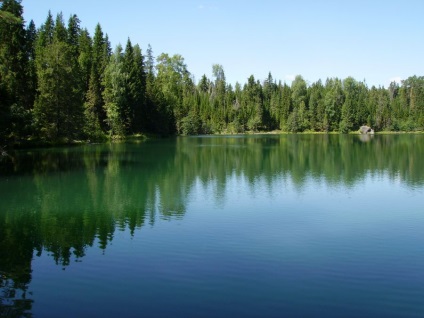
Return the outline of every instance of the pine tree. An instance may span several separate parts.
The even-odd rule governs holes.
[[[103,95],[104,87],[102,83],[104,71],[109,60],[109,50],[110,52],[109,44],[106,37],[104,37],[100,24],[97,24],[93,39],[92,53],[90,77],[89,82],[85,105],[85,132],[89,138],[96,139],[103,139],[103,131],[107,130],[106,121],[106,115],[104,105]]]
[[[27,93],[28,83],[26,76],[28,71],[28,56],[26,38],[26,31],[24,27],[23,12],[21,1],[15,0],[4,0],[0,10],[4,18],[0,18],[0,136],[4,139],[8,136],[19,137],[15,135],[19,128],[15,122],[26,110],[30,109],[32,105],[28,105]]]
[[[144,58],[142,55],[139,45],[132,46],[130,39],[128,39],[125,51],[122,61],[122,71],[126,81],[125,90],[125,97],[126,103],[123,107],[124,120],[127,134],[138,132],[141,132],[143,125],[143,114],[145,107],[146,77],[144,69]]]
[[[227,111],[226,98],[225,99],[226,91],[226,82],[225,73],[222,65],[218,64],[214,64],[212,67],[212,74],[215,79],[213,87],[212,85],[211,101],[214,109],[213,124],[215,132],[220,132],[227,126],[228,122],[228,116],[226,116]]]
[[[145,123],[146,95],[146,76],[144,62],[144,57],[141,50],[140,45],[136,44],[133,49],[134,58],[133,65],[132,69],[130,73],[130,77],[133,82],[132,91],[131,93],[134,104],[133,105],[133,120],[131,130],[132,133],[142,132],[145,127]]]
[[[318,81],[312,84],[309,90],[309,101],[308,101],[310,113],[310,121],[311,129],[318,131],[323,131],[323,124],[325,111],[324,107],[323,94],[324,88],[320,79]]]
[[[344,96],[342,88],[342,84],[340,79],[334,78],[336,79],[328,79],[326,83],[326,92],[324,100],[325,106],[324,129],[326,131],[336,131],[339,127],[340,118],[341,114],[341,109],[344,102]]]
[[[82,86],[83,91],[85,95],[88,90],[91,70],[92,60],[91,61],[92,55],[92,40],[87,29],[83,29],[80,33],[78,41],[79,45],[79,52],[78,61],[81,74]]]
[[[291,94],[292,94],[290,86],[286,84],[284,84],[281,90],[281,98],[280,119],[279,121],[280,125],[280,129],[284,130],[288,130],[287,124],[290,113],[291,107],[292,109]]]
[[[27,28],[26,33],[26,37],[27,39],[26,44],[27,46],[26,51],[28,55],[28,64],[27,75],[28,83],[27,92],[26,97],[27,95],[27,102],[26,104],[29,109],[32,109],[34,105],[36,93],[37,84],[36,67],[35,63],[36,55],[36,45],[37,33],[35,24],[33,20],[31,20]]]
[[[174,131],[173,127],[171,110],[167,106],[166,100],[159,83],[156,79],[155,64],[154,62],[153,51],[149,43],[148,47],[146,63],[145,67],[146,79],[145,110],[144,108],[142,119],[143,119],[142,123],[143,131],[155,133],[165,136],[168,135]]]
[[[245,86],[243,91],[244,95],[245,105],[247,112],[247,129],[255,131],[262,128],[263,122],[263,103],[262,88],[259,81],[255,81],[253,74],[248,78],[248,82]]]
[[[352,129],[354,125],[355,115],[357,111],[358,93],[358,86],[356,81],[352,77],[348,77],[343,81],[344,97],[345,95],[344,102],[341,109],[341,120],[339,126],[339,131],[343,133],[347,133]]]
[[[263,86],[264,104],[264,127],[269,130],[276,129],[278,126],[277,121],[280,103],[280,95],[278,91],[278,87],[274,80],[270,71],[267,78],[264,82]]]
[[[39,48],[43,48],[50,44],[52,44],[53,40],[54,21],[51,12],[49,10],[47,18],[44,24],[40,27],[37,38],[37,49]]]
[[[134,98],[135,90],[135,80],[134,59],[134,50],[131,42],[128,37],[124,53],[122,55],[122,71],[125,82],[125,93],[124,91],[126,103],[122,106],[123,120],[124,122],[126,135],[131,131],[132,131],[134,119],[135,102]]]
[[[154,70],[155,64],[154,66],[154,61],[153,52],[152,48],[150,44],[148,44],[148,48],[146,52],[147,56],[147,58],[145,66],[145,73],[149,75],[153,76],[155,75]]]

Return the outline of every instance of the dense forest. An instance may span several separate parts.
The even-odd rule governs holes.
[[[345,79],[329,78],[324,82],[309,83],[299,74],[290,85],[274,79],[271,73],[263,81],[250,76],[245,84],[236,83],[234,87],[226,81],[224,69],[220,64],[212,65],[212,78],[203,75],[197,83],[189,71],[182,56],[163,53],[155,58],[150,44],[144,53],[138,44],[133,45],[128,37],[125,47],[118,45],[112,49],[107,35],[98,23],[92,37],[87,29],[81,27],[77,15],[70,16],[66,24],[61,13],[55,17],[49,12],[44,23],[37,28],[33,21],[26,23],[23,18],[23,8],[20,0],[5,0],[1,2],[0,17],[0,143],[7,143],[33,140],[45,143],[70,142],[77,140],[105,140],[109,138],[119,138],[140,133],[151,133],[161,135],[181,134],[240,133],[248,131],[265,131],[280,130],[290,132],[316,131],[321,132],[337,131],[343,133],[356,130],[365,123],[378,131],[415,131],[424,129],[424,77],[411,76],[400,84],[393,82],[387,87],[368,87],[366,83],[350,77]]]

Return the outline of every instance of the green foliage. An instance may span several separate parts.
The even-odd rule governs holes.
[[[59,41],[55,39],[52,44],[48,45],[37,57],[38,95],[35,104],[34,113],[37,126],[40,132],[40,137],[48,141],[56,141],[62,138],[69,141],[80,137],[82,121],[82,103],[77,94],[78,86],[75,82],[75,77],[71,51],[67,43]]]
[[[128,115],[126,107],[127,107],[126,83],[127,77],[123,70],[123,58],[122,47],[118,45],[115,50],[110,59],[110,61],[105,70],[103,82],[104,89],[103,96],[105,104],[104,107],[106,114],[106,121],[108,126],[109,134],[113,136],[121,137],[125,136],[128,124],[127,119]]]
[[[32,44],[29,40],[27,43],[26,32],[22,16],[23,12],[23,8],[20,1],[12,0],[4,0],[0,9],[0,118],[0,139],[4,140],[11,136],[16,138],[18,131],[16,127],[26,123],[21,122],[27,115],[21,114],[19,110],[26,114],[32,106],[30,104],[33,93],[29,91],[31,87],[30,81],[27,77],[29,70],[29,66],[28,59],[32,48],[28,44]]]
[[[342,89],[342,85],[341,80],[336,78],[337,79],[328,79],[326,85],[326,93],[324,99],[325,112],[324,125],[324,131],[333,131],[337,130],[340,119],[341,113],[341,109],[344,102],[344,93]]]
[[[95,30],[91,52],[91,62],[90,60],[91,68],[88,83],[88,89],[85,96],[84,110],[85,118],[85,124],[84,129],[85,133],[89,138],[96,139],[102,138],[103,134],[108,128],[106,125],[106,115],[104,106],[103,93],[104,89],[103,82],[103,78],[106,66],[109,61],[109,44],[106,37],[103,34],[100,24],[97,24]]]
[[[298,75],[297,75],[291,85],[293,106],[295,108],[299,107],[301,103],[306,101],[307,90],[307,86],[305,81],[302,76]]]
[[[165,135],[180,134],[238,133],[248,131],[268,131],[278,129],[294,132],[311,131],[338,131],[344,133],[357,130],[359,126],[366,124],[377,130],[412,131],[424,129],[424,77],[412,76],[400,83],[391,83],[387,89],[383,87],[371,87],[350,77],[344,79],[328,78],[323,86],[321,80],[309,84],[299,74],[290,85],[276,81],[270,73],[262,82],[251,75],[245,84],[236,83],[234,87],[227,83],[223,65],[213,63],[211,80],[204,74],[196,84],[181,54],[162,53],[155,59],[152,48],[148,45],[145,57],[139,44],[133,45],[128,38],[124,51],[119,45],[113,54],[107,37],[98,23],[92,38],[87,30],[80,27],[80,21],[76,15],[71,15],[66,27],[61,13],[54,19],[49,11],[44,23],[37,29],[32,20],[25,29],[22,15],[23,9],[19,0],[4,0],[0,9],[0,138],[2,142],[27,138],[40,137],[48,142],[77,139],[103,140],[106,135],[123,137],[141,132]]]
[[[202,132],[201,120],[199,114],[195,111],[190,111],[188,115],[182,119],[180,130],[182,135],[196,135]]]
[[[319,79],[319,81],[312,84],[308,91],[309,101],[308,101],[310,113],[310,121],[311,129],[315,131],[323,131],[324,129],[325,108],[324,101],[324,87]]]

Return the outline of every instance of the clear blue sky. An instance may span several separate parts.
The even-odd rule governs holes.
[[[38,28],[44,22],[50,9],[54,17],[62,11],[66,23],[71,14],[75,13],[81,21],[81,27],[87,28],[92,36],[96,24],[100,23],[104,32],[108,34],[113,48],[120,42],[124,46],[129,36],[133,44],[139,43],[144,53],[150,43],[156,57],[161,53],[182,54],[189,70],[195,77],[197,82],[204,73],[211,79],[212,73],[212,64],[219,64],[223,66],[228,83],[246,83],[250,74],[263,81],[270,70],[275,79],[290,83],[295,74],[300,74],[310,83],[329,77],[345,78],[351,76],[358,80],[365,80],[368,85],[388,85],[392,79],[404,79],[413,75],[424,76],[424,0],[357,0],[353,1],[307,0],[300,1],[270,0],[178,0],[154,0],[150,1],[128,0],[113,1],[105,0],[23,0],[24,17],[27,22],[33,19]]]

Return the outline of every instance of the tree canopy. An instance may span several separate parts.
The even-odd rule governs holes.
[[[211,66],[211,79],[205,73],[196,84],[182,55],[162,53],[155,58],[151,46],[147,46],[145,53],[139,44],[133,44],[128,37],[125,46],[119,45],[113,50],[100,24],[96,26],[92,37],[87,29],[80,27],[81,22],[76,14],[71,15],[66,24],[61,13],[54,17],[48,12],[45,22],[37,28],[32,20],[27,25],[22,16],[23,8],[19,0],[0,0],[0,143],[18,142],[30,139],[37,139],[44,143],[69,142],[76,140],[99,140],[141,133],[151,133],[163,135],[178,134],[240,133],[248,131],[269,131],[278,129],[290,132],[301,132],[305,131],[324,132],[334,131],[345,133],[356,130],[362,125],[368,125],[376,130],[413,131],[424,129],[424,77],[414,75],[399,83],[392,82],[388,88],[371,86],[350,77],[345,79],[329,78],[324,82],[309,83],[299,74],[291,84],[276,81],[270,71],[266,79],[256,79],[253,74],[243,83],[236,83],[234,87],[226,81],[224,67],[218,63]]]

